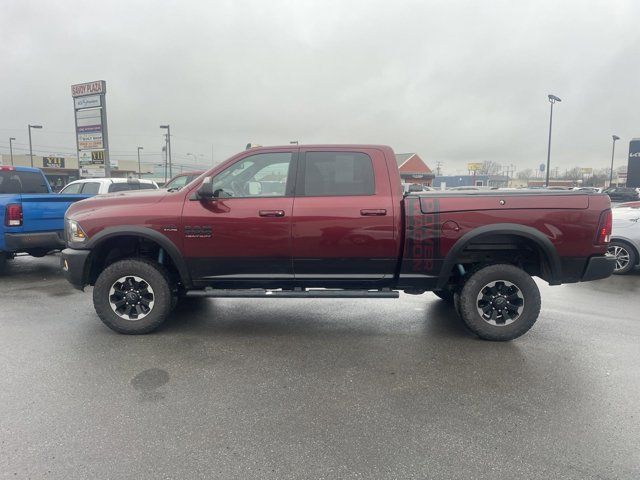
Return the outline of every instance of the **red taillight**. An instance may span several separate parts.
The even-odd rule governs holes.
[[[11,166],[0,166],[0,171],[11,171],[15,170],[15,167]]]
[[[5,217],[5,226],[22,226],[23,217],[22,208],[20,204],[9,204],[6,206]]]
[[[596,242],[598,244],[605,244],[609,243],[612,230],[612,210],[607,210],[601,213]]]

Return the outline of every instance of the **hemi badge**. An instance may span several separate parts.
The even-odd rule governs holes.
[[[164,226],[162,227],[162,231],[167,232],[177,232],[178,230],[177,226],[173,225],[167,225],[169,226]]]

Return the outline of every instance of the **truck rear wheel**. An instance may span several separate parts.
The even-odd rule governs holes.
[[[466,282],[460,294],[459,303],[460,315],[466,326],[482,339],[494,341],[506,341],[514,339],[526,333],[536,321],[540,312],[541,302],[539,290],[532,277],[521,269],[509,264],[497,264],[482,268],[474,273]]]
[[[4,252],[0,252],[0,274],[4,273],[5,268],[6,266],[7,258],[5,253]]]
[[[113,263],[102,272],[96,281],[93,292],[94,307],[101,320],[112,330],[125,334],[145,334],[157,329],[165,320],[171,309],[172,293],[168,274],[162,265],[143,259],[127,259]]]

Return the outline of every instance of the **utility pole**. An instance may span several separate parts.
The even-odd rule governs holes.
[[[441,172],[442,162],[437,160],[436,167],[437,176],[441,176]]]
[[[169,178],[172,178],[172,160],[171,153],[170,126],[171,125],[167,124],[165,125],[160,125],[161,130],[162,129],[166,129],[167,131],[167,143],[166,141],[167,149],[168,162],[169,174]]]
[[[554,95],[549,94],[548,99],[551,105],[550,114],[549,132],[548,143],[548,150],[546,170],[546,176],[545,187],[549,187],[550,163],[551,136],[552,128],[553,108],[554,102],[561,102],[560,98]]]
[[[609,187],[611,187],[613,174],[614,157],[615,149],[615,142],[621,138],[616,135],[612,135],[612,139],[613,141],[612,146],[612,150],[611,165],[609,183]]]
[[[33,155],[32,146],[31,129],[42,129],[42,125],[33,125],[29,124],[28,127],[30,156],[30,163],[32,168],[33,166]]]
[[[167,146],[167,136],[165,133],[165,146],[161,149],[164,153],[164,181],[166,184],[167,180],[167,163],[168,159]]]
[[[10,154],[10,158],[12,167],[14,165],[13,154],[12,145],[12,141],[17,140],[13,137],[11,137],[9,138]]]
[[[143,147],[139,146],[137,148],[138,166],[138,174],[139,174],[138,178],[141,178],[141,166],[140,151],[143,150]]]

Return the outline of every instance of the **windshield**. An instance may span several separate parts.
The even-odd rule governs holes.
[[[179,189],[183,187],[192,181],[200,175],[200,172],[195,174],[184,175],[176,177],[165,185],[164,188],[169,189]]]

